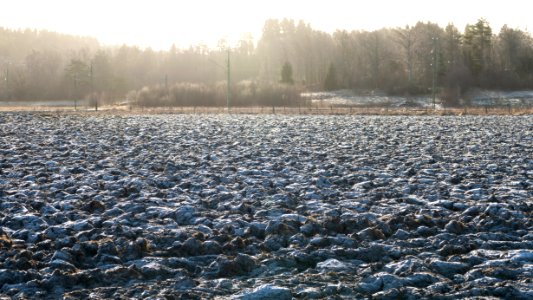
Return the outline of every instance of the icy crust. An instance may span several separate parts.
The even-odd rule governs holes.
[[[0,296],[18,298],[144,298],[221,299],[362,298],[391,299],[495,297],[518,299],[533,299],[533,117],[463,117],[239,116],[217,115],[123,116],[20,114],[0,114]]]

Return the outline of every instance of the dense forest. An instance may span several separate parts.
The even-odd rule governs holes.
[[[224,94],[228,51],[231,63],[231,90],[240,105],[255,97],[282,96],[296,89],[313,91],[341,89],[351,89],[362,92],[376,90],[396,95],[430,94],[435,83],[441,99],[452,104],[471,88],[500,89],[520,89],[533,88],[533,39],[528,32],[503,26],[497,34],[483,18],[461,30],[451,24],[443,28],[433,23],[420,23],[400,28],[385,28],[375,31],[339,30],[332,34],[313,29],[309,24],[286,19],[280,20],[271,19],[265,22],[261,36],[256,43],[251,35],[244,36],[236,45],[229,45],[222,39],[216,49],[199,45],[180,50],[174,46],[163,52],[131,46],[102,47],[95,38],[72,36],[45,31],[0,29],[0,68],[3,80],[0,86],[0,100],[22,100],[79,99],[94,95],[102,101],[121,101],[128,97],[138,99],[166,98],[171,103],[184,94],[190,95],[188,105],[210,93]],[[224,102],[220,99],[206,105]]]

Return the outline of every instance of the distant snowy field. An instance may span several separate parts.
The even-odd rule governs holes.
[[[305,93],[302,94],[303,97],[315,103],[325,103],[331,105],[378,106],[415,106],[426,107],[434,105],[432,96],[415,96],[411,97],[399,96],[388,96],[381,93],[362,95],[355,95],[351,90],[338,90],[340,91],[327,92]],[[505,106],[509,105],[516,106],[525,106],[529,107],[533,106],[533,91],[519,91],[509,92],[487,91],[479,91],[474,94],[469,96],[472,105],[477,106],[496,105]],[[440,103],[440,99],[436,98],[436,103],[437,107],[441,107]]]
[[[0,101],[0,107],[11,107],[15,106],[20,107],[29,107],[33,106],[40,107],[63,107],[74,106],[75,104],[79,106],[86,106],[89,102],[85,100],[79,100],[76,102],[72,100],[45,101]]]
[[[119,115],[35,113],[0,113],[0,298],[22,299],[126,299],[295,299],[461,299],[477,297],[520,299],[533,299],[533,116],[414,117],[237,115]]]

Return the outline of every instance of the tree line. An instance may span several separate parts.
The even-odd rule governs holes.
[[[315,91],[342,89],[352,89],[362,92],[377,90],[396,95],[430,94],[436,84],[440,98],[452,104],[473,88],[496,89],[533,89],[533,39],[528,32],[504,26],[496,34],[484,18],[467,25],[462,32],[451,23],[443,28],[430,22],[397,28],[385,28],[373,31],[355,30],[338,30],[332,34],[316,30],[303,21],[269,19],[265,22],[261,36],[256,44],[252,36],[246,35],[234,46],[221,39],[217,48],[198,45],[182,49],[173,46],[166,51],[155,51],[150,48],[142,49],[135,46],[101,46],[95,38],[66,35],[47,31],[0,29],[0,65],[3,81],[0,87],[0,100],[38,100],[81,99],[91,95],[103,101],[117,101],[129,97],[157,103],[155,99],[164,98],[167,105],[189,103],[193,99],[200,99],[210,93],[218,94],[216,100],[205,101],[206,105],[223,103],[221,83],[226,79],[226,61],[229,48],[231,60],[231,92],[242,97],[237,102],[245,105],[257,91],[266,91],[264,97],[284,97],[284,93],[272,92],[276,89],[286,90],[291,86],[291,96],[295,89]],[[182,95],[198,95],[187,100]]]

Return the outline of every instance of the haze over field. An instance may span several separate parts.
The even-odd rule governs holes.
[[[326,2],[322,1],[294,0],[251,1],[241,0],[227,1],[205,0],[196,1],[144,0],[122,0],[108,1],[104,0],[84,1],[54,0],[49,1],[29,0],[9,0],[3,1],[0,13],[0,26],[11,28],[36,28],[78,35],[87,35],[97,37],[103,44],[127,44],[145,47],[149,46],[156,50],[169,49],[173,43],[182,48],[202,43],[214,47],[221,38],[236,42],[243,34],[251,33],[255,40],[260,37],[264,20],[271,18],[280,19],[287,18],[309,22],[316,29],[331,33],[338,29],[355,30],[359,29],[371,31],[385,27],[402,27],[406,25],[414,25],[419,21],[431,21],[443,27],[452,22],[462,31],[467,23],[480,18],[490,20],[492,27],[499,30],[504,24],[524,30],[532,28],[533,22],[525,1],[514,0],[506,1],[504,6],[501,1],[465,1],[453,0],[442,2],[417,0],[397,1],[384,0],[368,1],[332,0]]]
[[[299,96],[303,92],[313,92],[346,90],[357,95],[401,96],[407,99],[399,102],[413,104],[411,96],[422,96],[426,105],[431,94],[433,108],[437,102],[452,106],[474,103],[480,89],[513,91],[533,89],[533,38],[527,30],[531,22],[521,1],[507,1],[504,7],[497,3],[448,1],[441,4],[425,1],[353,1],[333,0],[325,4],[321,1],[193,1],[63,1],[25,1],[4,2],[0,15],[0,101],[37,100],[87,101],[105,103],[129,102],[144,106],[229,106],[230,102],[236,106],[310,105]],[[530,105],[532,99],[528,96],[514,100],[521,105]],[[378,106],[370,97],[363,101]],[[502,99],[498,93],[493,99]]]

